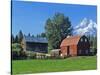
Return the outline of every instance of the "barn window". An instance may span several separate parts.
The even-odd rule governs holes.
[[[87,39],[85,39],[85,42],[87,42]]]
[[[81,37],[81,42],[83,42],[83,39]]]

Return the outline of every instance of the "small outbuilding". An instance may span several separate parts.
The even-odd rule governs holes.
[[[53,57],[59,57],[60,53],[61,50],[59,49],[54,49],[50,51],[50,55]]]
[[[88,55],[89,55],[90,51],[90,44],[88,38],[85,36],[71,36],[67,37],[62,41],[60,46],[61,50],[61,55],[66,56],[80,56],[83,55],[81,56]]]

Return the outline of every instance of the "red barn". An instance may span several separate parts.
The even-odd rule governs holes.
[[[88,38],[85,36],[70,36],[66,38],[62,41],[60,46],[61,50],[61,54],[64,56],[77,56],[80,55],[78,56],[83,55],[89,55],[90,51],[90,44]]]

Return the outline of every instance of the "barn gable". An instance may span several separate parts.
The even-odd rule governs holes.
[[[82,36],[71,36],[69,37],[64,39],[61,44],[60,47],[65,46],[73,45],[77,45],[81,37]]]

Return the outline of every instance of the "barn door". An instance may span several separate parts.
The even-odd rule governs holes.
[[[69,46],[67,46],[67,54],[69,57],[70,53]]]

